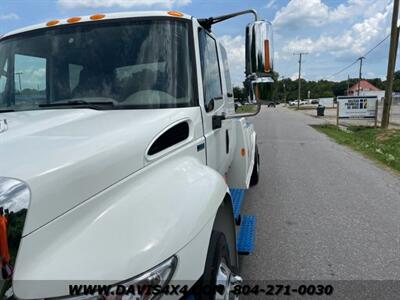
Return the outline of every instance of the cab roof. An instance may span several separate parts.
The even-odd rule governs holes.
[[[138,11],[136,12],[122,12],[112,13],[96,14],[84,16],[73,16],[72,18],[80,18],[79,20],[72,23],[67,21],[72,17],[61,19],[47,20],[46,22],[17,29],[7,33],[2,36],[0,34],[0,39],[21,33],[43,28],[53,28],[62,25],[70,25],[80,23],[96,22],[105,20],[120,19],[132,18],[141,17],[173,17],[179,19],[191,19],[192,16],[179,12],[175,11]],[[94,20],[90,17],[95,15],[105,15],[100,19]],[[59,21],[54,25],[48,25],[48,21]]]

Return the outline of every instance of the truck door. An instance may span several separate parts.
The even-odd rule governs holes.
[[[232,133],[232,120],[223,121],[221,128],[213,128],[213,116],[224,114],[227,110],[228,98],[232,98],[231,91],[229,95],[226,91],[226,83],[222,81],[225,79],[223,75],[223,65],[220,54],[218,45],[214,37],[203,28],[199,28],[198,35],[198,41],[199,45],[203,98],[199,100],[203,102],[202,108],[204,133],[206,138],[207,164],[211,167],[216,170],[223,176],[227,173],[229,167],[235,140]]]

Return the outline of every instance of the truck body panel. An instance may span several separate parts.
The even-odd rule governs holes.
[[[191,120],[189,137],[184,142],[188,143],[203,136],[199,107],[179,109],[114,111],[98,111],[89,109],[29,111],[21,113],[7,113],[8,131],[2,134],[0,141],[0,157],[7,157],[12,153],[13,157],[18,158],[18,164],[12,159],[4,160],[0,166],[0,173],[5,176],[20,179],[28,183],[32,191],[31,203],[24,230],[24,235],[29,233],[103,190],[141,169],[153,161],[146,160],[146,150],[156,136],[166,128],[180,120],[187,119]],[[196,154],[205,159],[204,151]]]
[[[236,148],[236,137],[234,124],[238,120],[227,120],[222,123],[222,127],[217,129],[213,129],[212,120],[213,116],[228,113],[232,113],[232,108],[234,111],[233,96],[232,88],[227,86],[227,81],[230,82],[230,78],[226,78],[227,74],[229,75],[229,70],[226,70],[228,66],[223,64],[222,59],[218,59],[216,63],[214,72],[219,74],[220,90],[220,99],[216,100],[212,111],[207,111],[205,105],[204,80],[198,75],[198,85],[204,87],[199,89],[199,99],[203,99],[199,103],[201,108],[204,132],[207,145],[207,164],[224,176],[228,173],[230,165],[232,161],[234,149]],[[195,48],[199,49],[200,32],[207,38],[214,47],[216,58],[222,57],[221,50],[221,45],[212,33],[206,31],[199,25],[197,21],[193,21],[193,28]],[[202,60],[200,51],[196,51],[196,62],[197,68],[202,74]],[[231,95],[228,97],[228,92]]]
[[[204,275],[211,234],[216,231],[223,234],[229,249],[232,270],[238,271],[237,230],[239,215],[234,210],[229,188],[248,189],[256,160],[256,134],[253,126],[241,115],[235,116],[233,93],[226,50],[211,31],[212,17],[206,22],[178,12],[153,11],[104,14],[95,19],[90,16],[68,19],[62,19],[19,29],[0,38],[0,80],[6,81],[0,94],[0,109],[12,107],[15,112],[0,111],[7,128],[0,133],[0,157],[4,158],[0,165],[0,200],[2,205],[13,199],[16,190],[23,187],[24,199],[29,206],[12,278],[12,288],[17,298],[36,299],[68,296],[70,284],[115,284],[128,281],[153,269],[168,260],[178,261],[171,280],[191,286]],[[43,66],[40,70],[45,72],[43,88],[35,87],[38,99],[24,94],[20,80],[18,89],[15,79],[18,64],[28,65],[31,58],[42,60],[32,63]],[[267,59],[269,49],[265,49],[263,60]],[[245,234],[240,234],[241,240],[246,240]]]
[[[253,125],[243,118],[235,122],[236,137],[238,142],[235,149],[234,155],[230,169],[227,176],[227,181],[228,185],[232,188],[239,189],[248,189],[250,184],[250,180],[254,165],[254,157],[256,141],[256,134]]]
[[[208,223],[212,221],[226,193],[226,186],[221,176],[198,159],[193,157],[193,149],[199,141],[194,141],[174,153],[174,157],[165,158],[123,180],[22,239],[14,276],[14,290],[18,298],[29,299],[62,296],[68,287],[66,283],[72,280],[87,282],[92,281],[115,283],[131,278],[156,265],[178,252],[194,239]],[[50,295],[48,288],[48,279],[60,281],[60,286],[55,285]],[[33,289],[29,286],[33,281],[38,286]]]

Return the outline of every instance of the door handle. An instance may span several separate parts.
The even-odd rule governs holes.
[[[229,142],[230,144],[229,137],[229,132],[230,131],[226,130],[226,152],[228,155],[229,151]]]

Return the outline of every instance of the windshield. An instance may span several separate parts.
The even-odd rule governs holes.
[[[186,107],[194,105],[191,50],[189,35],[189,23],[181,20],[167,19],[159,20],[116,21],[105,23],[90,23],[30,32],[0,41],[0,110],[20,110],[47,109],[52,104],[81,105],[89,102],[113,104],[104,107],[111,109],[120,108],[163,108]]]

